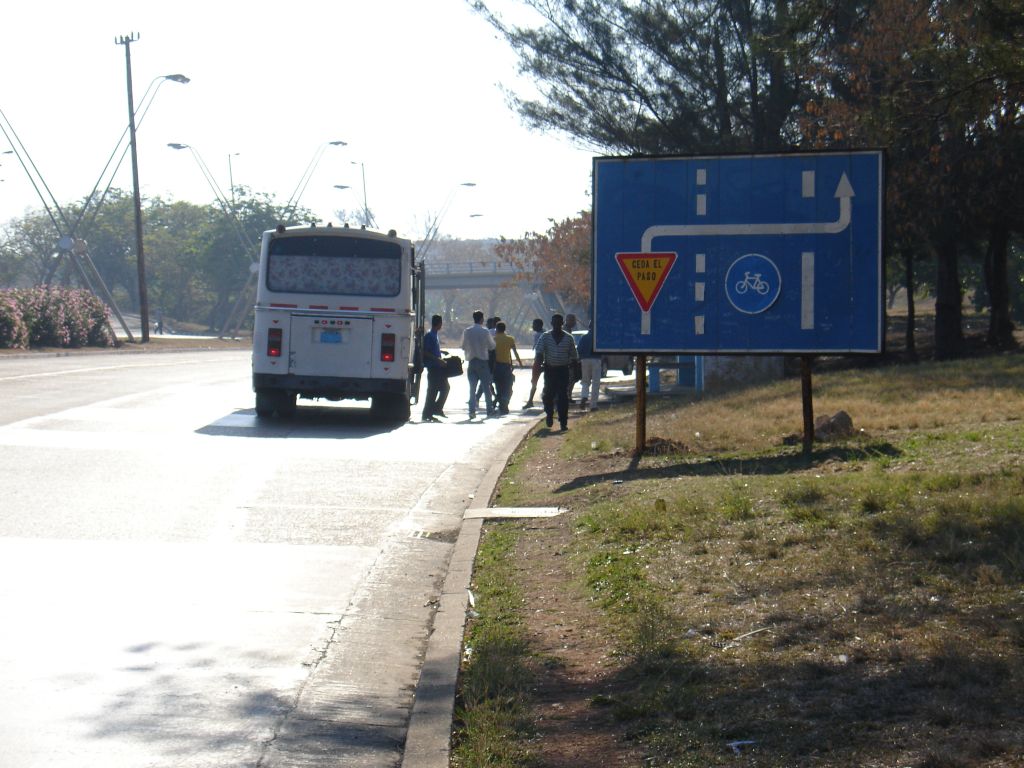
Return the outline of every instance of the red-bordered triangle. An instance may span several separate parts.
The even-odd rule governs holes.
[[[646,313],[650,310],[677,258],[677,252],[655,252],[653,253],[616,253],[615,257],[641,309]]]

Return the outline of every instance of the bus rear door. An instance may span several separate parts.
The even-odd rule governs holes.
[[[366,317],[335,317],[293,314],[291,320],[289,373],[302,376],[327,376],[347,378],[369,378],[371,374],[371,363],[373,332],[373,319]]]

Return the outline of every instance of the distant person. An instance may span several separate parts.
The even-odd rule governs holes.
[[[569,402],[576,402],[572,397],[572,389],[579,380],[584,376],[580,369],[580,362],[576,361],[569,370],[569,379],[568,394]],[[577,316],[569,312],[565,317],[565,333],[571,336],[574,331],[578,331],[577,325],[578,321]],[[571,340],[575,342],[575,336]]]
[[[496,325],[495,344],[495,362],[494,377],[497,393],[498,409],[500,414],[509,414],[508,406],[512,392],[514,380],[514,375],[512,369],[512,357],[514,356],[520,367],[523,367],[514,338],[506,333],[506,324],[500,320]]]
[[[532,346],[535,349],[540,336],[544,333],[544,321],[540,318],[535,318],[532,322],[533,341]]]
[[[466,329],[463,334],[462,344],[467,366],[467,376],[469,384],[469,398],[468,407],[470,420],[476,417],[481,389],[484,396],[488,417],[496,414],[491,389],[492,379],[488,362],[489,352],[495,348],[495,343],[487,328],[484,327],[484,314],[480,309],[473,312],[474,324]]]
[[[536,356],[536,350],[537,344],[544,331],[544,321],[540,318],[535,318],[532,322],[533,341],[532,346],[534,350],[534,361],[531,376],[531,389],[526,403],[524,409],[534,408],[534,400],[541,372]]]
[[[551,319],[552,330],[543,334],[539,340],[535,354],[544,372],[544,387],[542,393],[542,399],[546,415],[546,426],[552,427],[556,408],[562,432],[568,429],[568,390],[571,367],[579,360],[573,337],[563,330],[564,318],[559,314],[554,314]]]
[[[441,315],[433,315],[431,319],[431,330],[424,335],[423,344],[423,355],[424,365],[427,371],[427,391],[422,416],[422,422],[436,422],[438,417],[447,417],[443,410],[450,388],[446,367],[443,359],[438,335],[443,325],[443,319]]]
[[[491,391],[492,399],[496,401],[495,374],[495,351],[492,349],[489,353],[488,362],[491,375]],[[499,317],[495,316],[486,319],[486,327],[492,338],[496,335],[496,326],[500,319]],[[478,401],[482,392],[478,390],[477,395]]]
[[[577,348],[581,366],[581,389],[580,410],[597,410],[600,387],[602,364],[602,359],[601,355],[593,351],[593,322],[590,327],[580,339]]]
[[[581,373],[578,362],[570,368],[570,373],[567,393],[569,404],[574,402],[572,395],[574,386],[581,378]],[[577,326],[578,320],[576,314],[569,313],[565,316],[564,331],[571,335],[578,329]]]

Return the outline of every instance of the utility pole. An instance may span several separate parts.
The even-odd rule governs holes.
[[[145,263],[143,243],[143,229],[137,153],[135,116],[130,51],[130,44],[140,39],[136,33],[114,39],[116,44],[124,45],[126,58],[127,93],[134,200],[135,232],[137,260],[139,303],[141,330],[141,343],[148,343],[150,339],[148,297],[145,272]]]

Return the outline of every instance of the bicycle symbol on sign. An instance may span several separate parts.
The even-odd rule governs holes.
[[[735,290],[737,294],[745,294],[748,290],[752,290],[762,296],[767,294],[770,288],[769,283],[761,278],[761,273],[754,273],[753,275],[747,270],[744,274],[744,278],[735,284]]]
[[[781,277],[778,267],[769,257],[755,253],[748,253],[736,259],[728,269],[725,278],[725,292],[731,305],[743,314],[756,315],[768,310],[778,298],[781,292]]]

